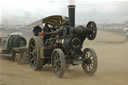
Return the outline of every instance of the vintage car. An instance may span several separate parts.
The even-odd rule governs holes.
[[[21,32],[16,32],[9,34],[9,36],[8,37],[4,37],[4,44],[2,41],[1,46],[4,45],[2,48],[0,55],[1,56],[5,57],[9,57],[11,59],[15,59],[15,61],[19,64],[29,63],[28,62],[28,60],[26,60],[27,58],[26,54],[27,55],[26,51],[27,53],[27,46],[26,48],[27,43],[26,39],[23,37]],[[3,40],[3,37],[1,37],[1,40]]]
[[[69,10],[69,17],[65,17],[60,15],[49,16],[33,23],[28,26],[28,28],[33,29],[33,33],[34,35],[30,40],[28,49],[29,51],[29,61],[30,65],[34,70],[38,70],[42,69],[43,66],[47,64],[51,64],[52,70],[54,74],[58,77],[62,77],[64,74],[65,70],[66,70],[68,65],[77,65],[81,64],[84,71],[89,74],[92,75],[96,72],[97,66],[97,57],[95,51],[91,48],[87,48],[83,49],[83,43],[86,38],[87,38],[90,40],[94,40],[96,36],[97,32],[97,28],[95,22],[93,21],[88,22],[87,26],[86,27],[81,25],[76,27],[75,26],[75,7],[74,5],[70,5],[68,6]]]

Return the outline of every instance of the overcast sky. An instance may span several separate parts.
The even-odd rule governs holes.
[[[85,24],[89,21],[92,20],[96,22],[97,23],[123,23],[126,21],[128,21],[128,1],[126,0],[0,0],[0,14],[1,20],[0,18],[0,23],[2,23],[2,21],[7,24],[30,24],[30,23],[40,19],[47,16],[54,15],[61,15],[68,16],[68,11],[67,6],[70,4],[75,4],[76,6],[76,24]]]

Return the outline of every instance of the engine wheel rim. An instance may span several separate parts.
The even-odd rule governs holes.
[[[34,67],[32,68],[36,67],[37,61],[36,57],[37,59],[37,52],[35,40],[32,39],[30,43],[29,49],[30,53],[30,63],[31,67]]]
[[[83,58],[84,60],[82,66],[84,70],[85,71],[90,74],[92,75],[96,72],[97,66],[97,58],[95,53],[93,52],[91,51],[93,50],[88,49],[86,50],[84,50],[83,53],[84,57]]]

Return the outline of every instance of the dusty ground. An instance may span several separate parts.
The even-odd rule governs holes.
[[[121,36],[116,34],[105,32],[103,32],[99,31],[98,34],[97,39],[94,41],[89,41],[85,42],[85,47],[89,47],[93,48],[96,52],[98,57],[98,68],[96,73],[94,76],[90,76],[84,73],[82,70],[81,66],[70,67],[69,70],[66,71],[64,77],[60,79],[53,75],[53,74],[51,71],[51,66],[46,66],[40,71],[33,71],[30,67],[29,65],[18,65],[13,61],[6,58],[0,58],[0,85],[128,85],[128,44],[127,42],[123,42],[124,38],[124,36]]]

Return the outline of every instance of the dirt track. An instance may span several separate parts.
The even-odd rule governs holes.
[[[18,65],[13,61],[6,58],[0,58],[0,85],[128,85],[128,44],[127,42],[123,43],[115,43],[116,42],[114,41],[118,42],[122,41],[124,38],[125,37],[121,36],[106,32],[99,32],[97,38],[93,43],[88,43],[91,41],[87,41],[87,44],[85,44],[85,47],[89,47],[93,48],[96,52],[98,57],[98,68],[96,73],[94,76],[90,76],[84,73],[82,70],[81,66],[70,67],[69,70],[66,71],[64,76],[62,79],[55,77],[51,71],[51,66],[46,66],[40,71],[33,71],[30,67],[29,65]],[[113,43],[103,43],[100,41],[108,41],[115,42]]]

